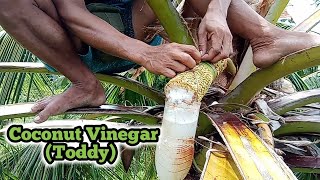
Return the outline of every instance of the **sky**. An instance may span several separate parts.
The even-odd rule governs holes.
[[[297,25],[307,18],[317,10],[320,9],[320,7],[316,7],[313,0],[290,0],[289,4],[287,7],[287,12],[291,15],[293,19],[296,23]],[[313,31],[320,32],[320,24],[314,28]]]

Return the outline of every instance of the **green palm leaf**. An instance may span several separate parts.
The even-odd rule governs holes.
[[[52,81],[45,75],[35,74],[37,75],[31,75],[28,73],[0,73],[0,104],[10,104],[20,102],[25,102],[29,100],[34,101],[49,95],[53,95],[55,91],[51,88],[52,86]],[[11,61],[20,62],[36,62],[40,60],[23,48],[13,39],[7,34],[2,32],[0,39],[0,62],[7,62]]]
[[[144,177],[150,177],[150,179],[156,179],[153,157],[154,150],[151,148],[143,147],[138,150],[134,158],[132,167],[142,167],[138,169],[136,168],[126,173],[120,163],[114,168],[97,167],[89,164],[58,165],[54,167],[45,167],[40,157],[41,148],[37,146],[25,146],[13,147],[7,144],[4,138],[0,135],[0,178],[11,179],[19,178],[17,179],[111,179],[124,179],[124,175],[129,177],[125,179],[144,179]],[[71,83],[65,78],[60,76],[25,72],[19,70],[14,72],[0,72],[0,105],[20,103],[23,102],[33,102],[44,97],[60,93],[64,91]],[[39,62],[39,59],[31,53],[23,48],[8,35],[4,31],[0,31],[0,62]],[[118,104],[154,105],[155,102],[137,93],[133,94],[132,91],[126,90],[122,93],[120,87],[107,83],[102,83],[106,90],[107,98],[107,103]],[[147,86],[162,90],[167,78],[154,75],[146,71],[137,79]],[[122,73],[123,76],[130,78],[133,75],[129,73]],[[8,121],[1,121],[0,127],[2,128]],[[69,115],[65,118],[76,118],[79,116]],[[159,102],[164,101],[160,94],[158,101]],[[133,95],[132,102],[126,98]],[[136,84],[132,83],[136,89],[140,89]],[[105,76],[100,76],[101,79],[106,80]],[[21,122],[22,119],[13,119],[16,121]]]

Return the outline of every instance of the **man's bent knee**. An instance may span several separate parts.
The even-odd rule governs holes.
[[[16,11],[17,9],[12,7],[16,6],[15,5],[15,1],[9,0],[0,0],[0,5],[1,3],[0,10],[0,24],[2,20],[2,19],[9,18],[9,17],[13,17],[13,15],[17,13]]]
[[[35,1],[33,0],[14,0],[16,1],[8,0],[0,0],[0,24],[5,23],[8,21],[12,22],[13,21],[18,18],[21,17],[25,16],[25,11],[26,11],[25,7],[35,5]]]
[[[78,17],[83,13],[89,13],[89,12],[86,7],[85,4],[84,0],[76,1],[55,0],[52,0],[56,8],[59,15],[59,16],[64,23],[73,23],[74,19]],[[70,9],[73,9],[73,11],[70,11]]]

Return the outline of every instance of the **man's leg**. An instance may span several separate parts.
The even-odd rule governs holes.
[[[134,0],[132,8],[132,22],[135,33],[135,38],[143,41],[146,36],[145,27],[146,27],[151,24],[156,20],[156,17],[152,10],[149,6],[145,0]]]
[[[14,1],[8,0],[0,0],[0,23],[3,28],[27,49],[56,69],[68,78],[72,82],[72,86],[67,91],[62,94],[48,98],[38,103],[33,107],[33,111],[39,113],[35,120],[39,122],[45,121],[49,116],[58,114],[72,108],[84,106],[97,106],[103,104],[105,100],[104,90],[99,82],[95,77],[80,60],[76,52],[76,48],[72,43],[66,32],[61,25],[54,4],[49,0],[18,0]]]
[[[258,14],[248,5],[242,0],[232,0],[230,6],[228,10],[228,14],[227,18],[228,24],[232,33],[236,34],[250,41],[254,54],[253,60],[255,65],[261,68],[266,67],[274,63],[282,57],[284,56],[302,49],[310,48],[311,47],[320,44],[320,36],[315,35],[311,35],[306,33],[287,31],[279,28],[271,24]],[[204,16],[207,10],[208,5],[210,2],[210,0],[204,0],[200,1],[196,0],[189,0],[188,1],[194,9],[199,15]]]

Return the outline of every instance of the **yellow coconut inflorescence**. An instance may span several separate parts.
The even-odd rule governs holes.
[[[170,81],[168,83],[165,88],[165,92],[167,95],[171,89],[175,88],[179,88],[184,89],[193,93],[194,93],[194,100],[198,102],[200,102],[208,90],[213,81],[219,74],[221,72],[226,68],[227,64],[227,60],[225,59],[226,60],[222,60],[217,63],[213,65],[209,63],[201,63],[193,69],[183,73],[179,74],[174,78]]]

